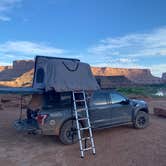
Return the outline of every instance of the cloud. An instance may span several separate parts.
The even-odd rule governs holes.
[[[23,0],[0,0],[0,21],[10,21],[11,19],[8,15],[7,17],[8,14],[13,8],[18,6],[22,1]]]
[[[166,70],[166,65],[165,63],[161,64],[151,65],[142,65],[135,63],[123,63],[119,62],[109,63],[103,63],[99,62],[97,63],[92,63],[92,66],[105,67],[121,68],[126,68],[141,69],[150,69],[152,74],[153,75],[159,77],[161,77],[163,72],[165,72]]]
[[[0,58],[1,62],[6,63],[7,60],[9,63],[13,60],[18,59],[31,59],[36,55],[40,55],[55,56],[60,55],[65,53],[65,50],[57,48],[53,46],[51,46],[47,44],[42,43],[38,43],[27,41],[7,41],[9,42],[1,43],[0,44]]]
[[[130,61],[126,60],[122,61],[118,59],[114,59],[116,60],[111,60],[106,62],[102,62],[100,61],[99,63],[99,61],[92,63],[92,66],[106,67],[121,68],[150,68],[147,66],[143,66],[136,63],[135,64],[133,60],[133,62],[129,60]],[[124,61],[128,61],[126,62]]]
[[[109,37],[105,39],[101,40],[95,45],[89,48],[88,49],[88,53],[91,57],[92,64],[99,66],[107,66],[114,67],[135,68],[147,68],[151,69],[153,74],[161,77],[161,73],[166,71],[166,27],[162,27],[145,33],[136,33],[128,34],[123,36],[115,37]],[[144,59],[146,59],[147,64],[143,63]],[[161,59],[165,59],[165,63]],[[152,66],[150,63],[153,62]]]
[[[11,20],[11,18],[9,17],[0,15],[0,21],[6,21],[6,22]]]
[[[118,37],[112,38],[107,38],[105,39],[100,41],[97,45],[90,48],[89,49],[88,51],[93,54],[97,55],[112,56],[116,56],[120,55],[126,57],[126,56],[131,57],[135,57],[162,56],[166,56],[166,27],[158,29],[157,29],[148,33],[142,33],[130,34]]]
[[[166,63],[162,64],[154,65],[152,65],[147,68],[150,68],[153,74],[157,76],[161,76],[163,72],[166,72]]]

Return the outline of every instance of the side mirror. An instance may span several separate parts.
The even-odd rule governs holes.
[[[122,101],[119,103],[125,105],[128,104],[129,104],[129,99],[127,99]]]
[[[128,99],[126,99],[126,104],[129,104],[130,102],[130,100]]]

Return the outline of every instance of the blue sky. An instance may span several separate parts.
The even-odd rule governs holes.
[[[89,63],[94,66],[102,66],[136,68],[151,68],[153,75],[161,76],[161,72],[166,72],[166,0],[46,0],[0,0],[0,64],[3,65],[9,64],[16,59],[32,59],[36,54],[63,57],[70,57],[79,58],[84,61]]]

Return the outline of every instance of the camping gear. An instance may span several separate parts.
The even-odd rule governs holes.
[[[49,57],[37,56],[35,62],[35,68],[33,84],[33,88],[40,89],[44,89],[47,91],[54,89],[57,93],[58,92],[72,91],[79,90],[93,91],[94,90],[100,89],[98,84],[92,73],[89,65],[85,63],[80,62],[80,60],[75,59],[59,58]]]
[[[76,119],[77,130],[78,132],[78,136],[80,148],[81,157],[83,158],[84,156],[84,152],[87,151],[92,150],[93,154],[97,153],[95,152],[95,148],[93,136],[90,122],[89,115],[89,111],[88,109],[86,96],[84,91],[74,91],[72,92],[74,104],[74,111]],[[87,130],[89,135],[88,137],[82,137],[81,132],[82,131],[84,130]],[[85,112],[85,116],[80,118],[79,119],[78,112],[80,112],[83,111]],[[87,126],[82,128],[79,123],[81,122],[82,121],[86,122]],[[78,108],[78,103],[82,103],[83,107],[82,108]],[[87,141],[90,140],[90,142],[91,146],[87,147]],[[76,99],[76,95],[80,94],[78,95],[80,95],[79,99],[78,96]],[[85,140],[84,144],[85,143],[83,148],[83,140],[84,142]]]

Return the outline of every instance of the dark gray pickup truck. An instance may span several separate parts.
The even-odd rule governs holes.
[[[28,114],[28,118],[21,121],[20,120],[15,122],[15,126],[18,130],[22,130],[30,132],[35,133],[46,135],[58,135],[62,143],[67,144],[71,144],[77,142],[78,138],[77,136],[76,123],[74,117],[72,95],[70,92],[60,93],[55,93],[54,91],[50,91],[43,94],[44,102],[41,110],[34,114],[32,110],[30,117]],[[97,129],[108,128],[116,126],[128,124],[132,124],[136,128],[143,128],[147,127],[149,123],[148,106],[146,102],[138,100],[129,99],[125,97],[119,93],[113,90],[99,90],[92,93],[88,99],[88,103],[89,113],[91,124],[93,129]],[[80,125],[86,127],[86,123],[81,120]],[[79,115],[80,117],[83,116],[84,112],[80,112]],[[82,106],[80,102],[80,108]]]

